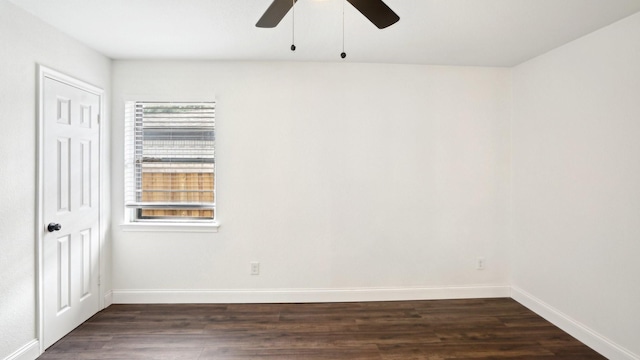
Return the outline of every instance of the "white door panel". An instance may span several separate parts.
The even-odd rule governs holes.
[[[43,84],[43,181],[42,216],[45,226],[43,240],[43,301],[44,349],[51,345],[97,312],[100,306],[99,286],[99,128],[100,96],[50,78],[45,78]],[[61,229],[55,230],[55,224],[59,224]],[[48,224],[52,225],[52,229],[46,229]]]

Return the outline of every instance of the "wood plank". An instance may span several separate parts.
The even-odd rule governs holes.
[[[605,358],[537,315],[511,299],[471,299],[463,300],[349,303],[285,304],[177,304],[113,305],[94,316],[45,352],[39,359],[245,359],[370,359],[401,360],[490,359],[603,359]]]

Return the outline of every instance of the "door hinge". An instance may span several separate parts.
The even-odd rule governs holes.
[[[98,276],[98,286],[102,285],[101,284],[101,276]]]
[[[97,123],[100,124],[101,120],[101,116],[99,113],[97,116]]]

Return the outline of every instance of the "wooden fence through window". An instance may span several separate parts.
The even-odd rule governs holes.
[[[214,173],[192,172],[184,172],[180,173],[168,172],[143,172],[142,177],[142,202],[210,203],[214,202]],[[145,209],[141,211],[143,217],[178,217],[201,218],[213,218],[214,214],[214,210],[201,210],[179,209],[174,210],[160,209]]]

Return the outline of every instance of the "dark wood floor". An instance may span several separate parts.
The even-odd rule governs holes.
[[[99,313],[47,350],[39,359],[333,359],[532,359],[605,359],[594,351],[511,299],[476,299],[468,300],[350,303],[286,304],[222,304],[154,305],[113,305]]]

